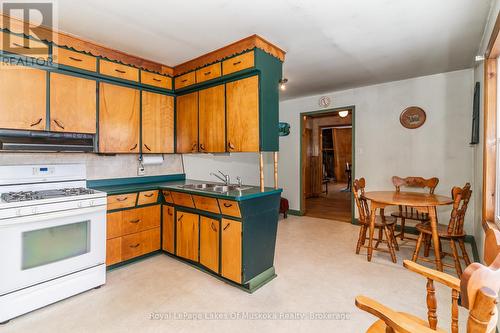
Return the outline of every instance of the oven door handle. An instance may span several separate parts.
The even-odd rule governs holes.
[[[57,219],[68,217],[81,215],[85,215],[101,211],[105,213],[106,211],[106,206],[98,206],[94,207],[82,208],[75,209],[71,209],[60,211],[53,212],[49,213],[43,213],[31,215],[17,217],[0,220],[0,230],[5,227],[23,224],[40,223],[41,221]]]

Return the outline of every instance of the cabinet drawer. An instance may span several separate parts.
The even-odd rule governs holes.
[[[122,261],[126,260],[145,254],[155,251],[160,249],[160,228],[155,228],[122,237],[121,248],[121,257]]]
[[[193,199],[196,209],[207,211],[218,214],[220,214],[220,211],[218,203],[216,198],[215,198],[193,195]]]
[[[107,215],[107,230],[106,228],[107,239],[109,239],[119,237],[122,235],[121,225],[122,223],[122,213],[120,210],[119,212],[109,213]]]
[[[196,70],[196,82],[199,83],[213,79],[221,76],[221,63],[216,63],[206,67]]]
[[[192,85],[196,83],[196,76],[194,71],[193,71],[175,78],[175,89],[179,89]]]
[[[122,211],[121,229],[122,235],[125,235],[138,232],[157,227],[160,225],[160,205],[155,205],[157,206],[153,206]]]
[[[105,60],[100,60],[99,65],[100,73],[105,75],[114,77],[126,80],[138,82],[139,80],[139,70],[130,66],[125,65]]]
[[[129,194],[116,195],[108,196],[107,199],[107,210],[111,210],[131,207],[135,206],[136,203],[137,193],[127,193]]]
[[[8,52],[18,54],[24,56],[43,59],[47,60],[49,56],[48,45],[40,41],[35,40],[22,37],[12,34],[5,32],[0,32],[0,48]]]
[[[162,75],[145,71],[141,71],[141,83],[161,88],[171,90],[172,88],[172,79],[169,77]]]
[[[121,236],[116,238],[107,240],[106,245],[106,264],[107,266],[115,264],[121,261],[122,260],[121,256],[122,248],[122,240]]]
[[[254,67],[254,51],[248,52],[230,59],[223,61],[222,66],[223,75],[226,75],[249,68]]]
[[[173,203],[173,201],[172,197],[171,192],[167,190],[163,190],[162,192],[164,197],[165,202],[169,203]]]
[[[241,213],[240,211],[238,202],[229,200],[219,199],[218,198],[219,204],[219,206],[223,215],[226,215],[241,218]]]
[[[158,191],[156,190],[151,190],[153,191],[148,191],[140,192],[138,195],[138,205],[143,205],[156,203],[158,200]]]
[[[77,52],[62,48],[54,46],[53,51],[53,58],[56,63],[81,69],[93,72],[97,72],[97,61],[95,57]]]
[[[191,195],[186,193],[176,192],[171,192],[174,204],[186,207],[195,208]]]

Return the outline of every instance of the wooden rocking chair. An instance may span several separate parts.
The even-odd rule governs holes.
[[[437,327],[437,317],[436,313],[437,303],[435,295],[434,282],[438,282],[447,286],[452,289],[451,324],[451,332],[458,333],[458,301],[461,294],[461,305],[469,310],[469,315],[467,323],[467,333],[493,333],[496,329],[496,325],[498,318],[498,312],[496,307],[498,294],[500,288],[500,249],[491,263],[487,261],[488,267],[478,263],[473,263],[467,267],[460,280],[445,273],[430,269],[408,260],[404,260],[404,267],[427,278],[427,300],[428,316],[427,321],[409,314],[395,311],[365,296],[357,296],[355,303],[357,307],[374,315],[380,319],[366,331],[371,333],[384,332],[424,333],[446,332]],[[500,232],[495,231],[494,239],[500,240]],[[500,244],[497,244],[499,250]]]

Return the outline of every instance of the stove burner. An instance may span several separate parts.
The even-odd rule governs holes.
[[[44,199],[73,196],[93,194],[95,190],[83,188],[63,188],[65,189],[60,189],[37,191],[30,191],[10,192],[1,194],[1,199],[8,203],[13,202],[27,201]]]

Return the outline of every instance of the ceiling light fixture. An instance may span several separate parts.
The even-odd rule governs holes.
[[[286,84],[288,81],[288,79],[287,78],[283,78],[279,80],[279,86],[280,90],[284,91],[285,89],[286,91]]]
[[[350,111],[347,110],[343,111],[339,111],[338,114],[341,118],[344,118],[348,116],[349,112]]]

